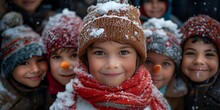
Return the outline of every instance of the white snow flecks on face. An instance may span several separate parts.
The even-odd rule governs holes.
[[[199,72],[196,72],[196,75],[197,79],[200,79],[201,74],[200,76],[201,72],[201,71],[197,71]]]

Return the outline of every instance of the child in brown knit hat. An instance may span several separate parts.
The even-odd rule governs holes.
[[[216,110],[220,108],[220,86],[219,65],[220,33],[220,23],[214,19],[208,16],[204,15],[199,15],[189,19],[189,20],[185,22],[181,28],[183,34],[183,38],[182,45],[183,55],[181,67],[182,73],[188,86],[189,91],[186,97],[185,104],[186,109],[193,109]]]
[[[142,110],[146,109],[161,110],[165,110],[167,107],[167,102],[152,83],[150,75],[143,65],[146,58],[146,47],[144,34],[142,29],[141,29],[138,9],[130,5],[125,1],[99,0],[97,5],[89,7],[89,13],[84,19],[84,23],[79,40],[79,51],[78,55],[81,61],[81,64],[75,68],[76,77],[66,86],[66,91],[62,93],[58,93],[56,100],[50,109],[54,110],[65,109],[96,109],[105,110],[110,109],[114,110],[121,109],[137,109]]]

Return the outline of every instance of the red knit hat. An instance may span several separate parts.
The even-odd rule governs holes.
[[[185,41],[191,37],[195,36],[202,37],[208,37],[212,39],[212,40],[218,47],[220,50],[220,23],[216,20],[206,15],[199,15],[191,18],[183,24],[181,28],[181,31],[183,34],[182,46],[185,42]]]
[[[50,56],[51,52],[52,52],[62,48],[78,48],[78,39],[82,25],[82,19],[75,14],[75,12],[71,11],[67,10],[69,9],[64,9],[63,12],[56,15],[52,17],[51,16],[48,23],[45,27],[42,34],[44,44],[45,44],[48,56],[49,54]]]

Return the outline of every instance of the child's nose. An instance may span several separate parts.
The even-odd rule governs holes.
[[[153,68],[153,73],[159,73],[160,72],[162,68],[160,64],[156,64]]]
[[[34,64],[32,65],[31,66],[31,71],[33,72],[37,72],[41,69],[39,69],[39,65],[35,64]]]
[[[199,55],[195,58],[194,63],[195,64],[200,65],[204,64],[203,59],[204,59],[202,55]]]
[[[68,69],[72,66],[71,65],[69,62],[65,61],[63,61],[60,65],[61,68],[64,69]]]
[[[105,65],[106,68],[118,68],[119,64],[119,60],[114,56],[112,56],[108,58],[109,59],[105,61],[107,61]]]

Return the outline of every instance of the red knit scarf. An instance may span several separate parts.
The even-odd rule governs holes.
[[[143,109],[149,106],[154,110],[165,110],[165,106],[160,99],[156,99],[158,98],[152,96],[152,87],[151,78],[148,72],[142,65],[139,69],[135,74],[134,76],[127,80],[123,82],[120,86],[116,87],[109,87],[102,84],[96,80],[89,74],[88,75],[88,71],[86,67],[81,65],[76,70],[77,79],[73,81],[73,85],[76,95],[80,96],[84,99],[88,101],[95,107],[102,110],[108,110],[129,109],[140,109],[144,110]],[[76,108],[76,104],[74,104],[72,108]]]
[[[47,78],[49,83],[48,90],[49,88],[49,93],[52,94],[58,94],[56,93],[61,92],[65,90],[65,86],[64,86],[60,83],[53,77],[51,73],[47,73]]]

